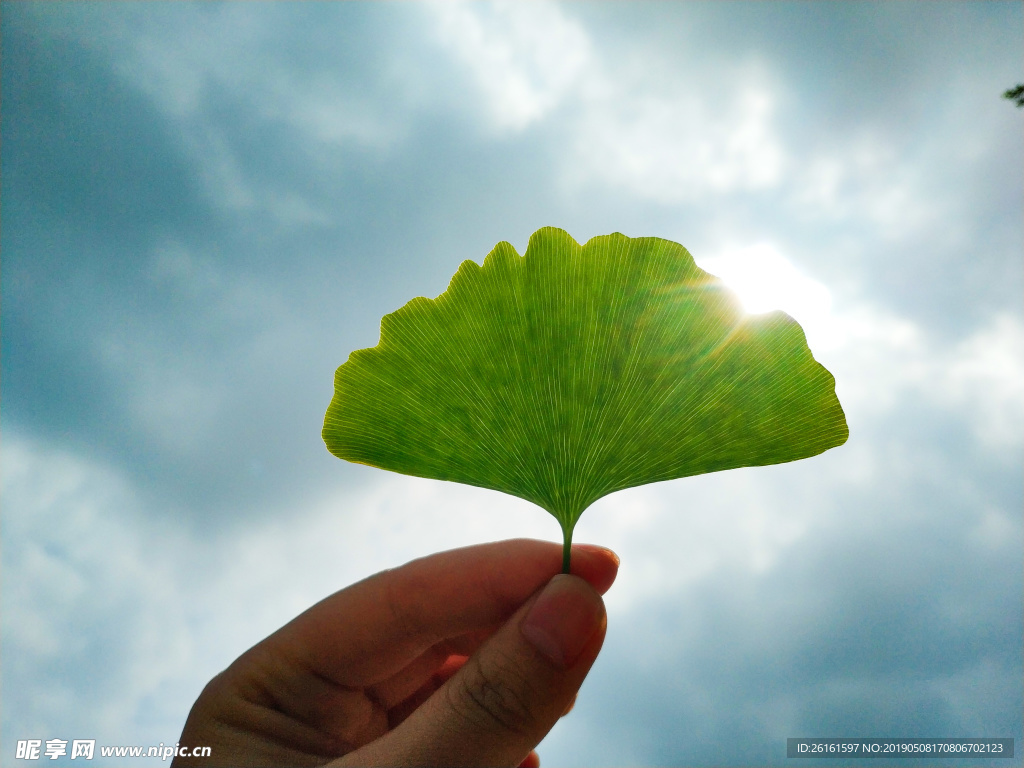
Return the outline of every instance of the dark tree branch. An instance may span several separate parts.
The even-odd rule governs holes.
[[[1003,93],[1003,97],[1014,101],[1018,108],[1024,107],[1024,84],[1018,84],[1016,87],[1009,89]]]

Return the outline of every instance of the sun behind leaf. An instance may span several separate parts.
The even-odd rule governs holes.
[[[382,319],[379,345],[353,352],[335,374],[335,394],[325,416],[323,438],[329,450],[340,458],[402,473],[494,489],[529,500],[550,512],[563,527],[564,569],[568,573],[572,529],[583,511],[598,498],[625,488],[726,469],[786,462],[813,456],[847,441],[848,429],[831,374],[813,358],[800,325],[782,312],[745,316],[733,294],[718,280],[699,268],[682,245],[658,238],[596,237],[581,246],[563,230],[547,227],[534,233],[522,258],[507,241],[497,244],[481,265],[466,260],[437,299],[416,298]]]

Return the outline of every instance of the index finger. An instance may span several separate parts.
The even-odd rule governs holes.
[[[364,687],[392,675],[439,641],[499,625],[561,569],[561,546],[550,542],[520,539],[456,549],[415,560],[398,568],[384,571],[336,593],[310,608],[267,640],[299,665],[342,686]],[[572,553],[572,573],[587,580],[599,592],[607,591],[615,577],[619,560],[606,548],[575,544]]]

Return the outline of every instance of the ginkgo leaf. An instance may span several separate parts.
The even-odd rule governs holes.
[[[335,394],[324,419],[323,438],[329,450],[340,458],[406,474],[490,488],[526,499],[549,511],[562,526],[567,570],[572,529],[583,511],[600,497],[628,487],[732,468],[780,463],[810,457],[846,442],[848,429],[831,374],[813,358],[801,327],[784,312],[745,316],[735,296],[717,279],[700,269],[683,246],[660,238],[596,237],[581,246],[562,230],[546,227],[534,233],[522,258],[507,241],[497,244],[481,265],[465,260],[443,294],[434,299],[416,298],[382,319],[378,346],[354,351],[335,374]]]

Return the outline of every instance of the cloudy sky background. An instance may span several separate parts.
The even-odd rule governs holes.
[[[835,375],[852,434],[846,446],[796,464],[726,472],[623,491],[599,501],[580,519],[575,540],[607,544],[623,557],[619,581],[608,596],[609,637],[574,709],[540,747],[545,765],[784,765],[787,736],[1012,737],[1022,739],[1022,477],[1024,438],[1024,113],[999,95],[1024,78],[1021,3],[535,3],[516,4],[4,4],[2,18],[2,765],[13,764],[16,739],[93,738],[101,745],[173,743],[201,686],[244,650],[320,598],[371,573],[441,549],[520,535],[559,540],[558,523],[536,506],[494,492],[402,476],[337,461],[319,440],[334,370],[352,350],[376,344],[380,317],[416,296],[437,296],[464,258],[479,261],[501,239],[522,250],[541,225],[562,226],[579,241],[614,231],[681,241],[708,270],[732,279],[752,311],[781,306],[804,324],[814,353]]]

